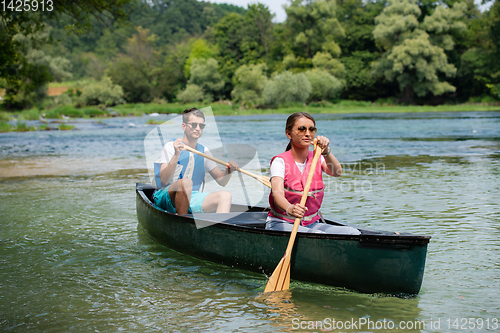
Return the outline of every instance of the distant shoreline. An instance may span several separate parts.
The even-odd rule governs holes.
[[[181,104],[169,103],[125,104],[105,108],[96,106],[77,108],[71,105],[57,106],[51,109],[43,110],[34,109],[10,112],[0,110],[0,132],[18,131],[41,130],[48,129],[42,125],[51,119],[88,118],[104,119],[111,117],[138,116],[149,115],[154,113],[163,114],[179,114],[187,108],[195,107],[199,108],[212,107],[212,111],[215,116],[251,115],[270,114],[290,114],[302,111],[314,114],[367,114],[400,113],[447,112],[477,112],[500,111],[500,103],[495,105],[483,103],[469,104],[426,106],[411,105],[407,106],[397,105],[382,105],[369,102],[345,100],[335,104],[320,105],[322,103],[312,103],[308,105],[302,105],[298,104],[274,109],[258,109],[235,105],[228,101],[220,101],[209,103],[199,103]],[[27,128],[22,122],[38,120],[41,122],[39,128]],[[72,129],[62,127],[59,129]],[[17,127],[11,124],[17,123]]]

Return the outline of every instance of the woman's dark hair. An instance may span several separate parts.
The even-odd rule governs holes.
[[[296,121],[301,118],[304,117],[309,119],[316,125],[314,118],[308,113],[306,112],[298,112],[289,116],[287,120],[285,130],[289,132],[291,132],[294,126]],[[291,139],[287,146],[285,151],[287,151],[291,149]]]

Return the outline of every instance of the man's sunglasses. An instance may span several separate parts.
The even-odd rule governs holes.
[[[300,126],[297,128],[299,133],[304,133],[308,130],[307,129],[312,133],[316,133],[317,129],[316,127],[311,127],[307,128],[306,126]]]
[[[203,130],[206,126],[206,124],[200,123],[190,122],[192,123],[185,123],[189,125],[190,125],[193,130],[195,130],[197,127],[198,126]]]

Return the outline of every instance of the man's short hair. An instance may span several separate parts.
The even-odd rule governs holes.
[[[190,115],[194,115],[194,116],[203,118],[204,122],[205,121],[205,117],[203,113],[203,112],[196,108],[192,108],[184,110],[182,114],[184,124],[185,122],[186,124],[189,120]]]

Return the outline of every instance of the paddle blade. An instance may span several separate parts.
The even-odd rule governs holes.
[[[290,257],[286,254],[281,260],[275,269],[268,281],[264,292],[279,291],[285,290],[289,289],[290,279]]]

